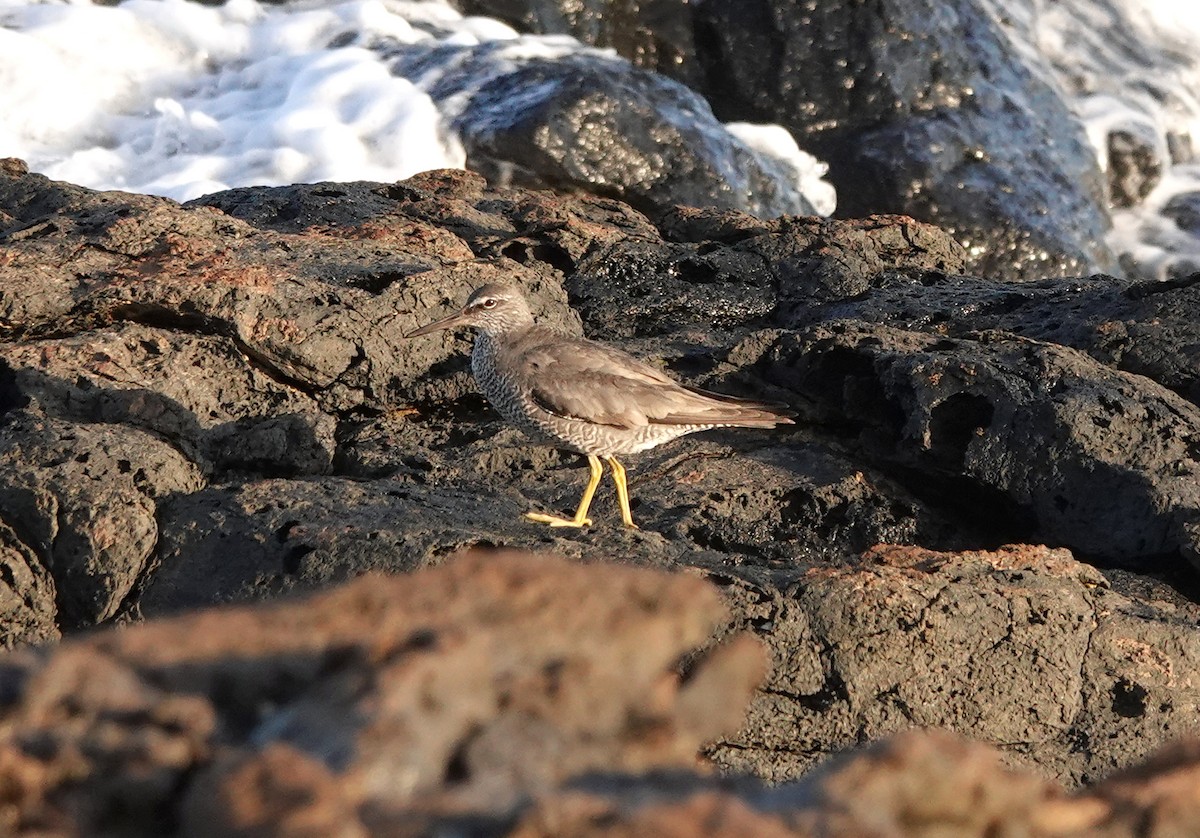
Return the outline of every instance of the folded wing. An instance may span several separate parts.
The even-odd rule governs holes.
[[[767,428],[792,423],[784,409],[765,403],[716,394],[679,384],[658,370],[618,350],[596,343],[565,339],[532,346],[523,352],[521,368],[529,371],[528,386],[532,400],[544,409],[557,415],[620,428],[634,428],[647,425],[712,425]]]

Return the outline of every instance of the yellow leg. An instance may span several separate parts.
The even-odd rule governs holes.
[[[632,519],[630,508],[625,468],[616,458],[611,456],[606,458],[612,470],[613,478],[616,488],[623,523],[626,527],[637,529]]]
[[[603,467],[599,459],[593,455],[588,455],[589,464],[591,469],[590,478],[573,519],[568,519],[548,514],[531,512],[525,513],[525,517],[532,521],[547,524],[553,527],[583,527],[592,523],[591,519],[586,517],[596,490],[602,478]]]

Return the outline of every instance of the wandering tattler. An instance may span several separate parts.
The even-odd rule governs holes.
[[[625,470],[616,456],[639,452],[691,433],[719,427],[770,428],[793,421],[773,405],[709,392],[679,384],[653,367],[617,349],[536,324],[522,292],[503,284],[487,284],[474,291],[461,311],[407,333],[410,338],[440,330],[466,326],[478,330],[471,357],[472,372],[479,388],[503,417],[530,435],[586,455],[592,472],[573,519],[531,511],[526,518],[553,526],[581,527],[592,523],[586,515],[603,473],[601,457],[611,466],[623,523],[633,528]]]

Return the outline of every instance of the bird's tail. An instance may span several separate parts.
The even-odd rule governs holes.
[[[686,390],[695,397],[694,401],[681,411],[673,412],[669,418],[672,423],[683,424],[709,424],[753,428],[772,428],[779,425],[794,424],[792,417],[797,414],[785,405],[731,396],[686,386]]]

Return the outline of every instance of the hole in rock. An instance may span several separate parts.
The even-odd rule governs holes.
[[[1118,715],[1125,718],[1139,717],[1145,713],[1148,692],[1145,688],[1138,684],[1120,678],[1112,688],[1112,709]]]
[[[929,425],[931,451],[940,464],[956,471],[961,471],[965,462],[968,446],[981,429],[986,429],[991,423],[995,411],[989,400],[981,396],[967,393],[956,393],[932,408]]]

